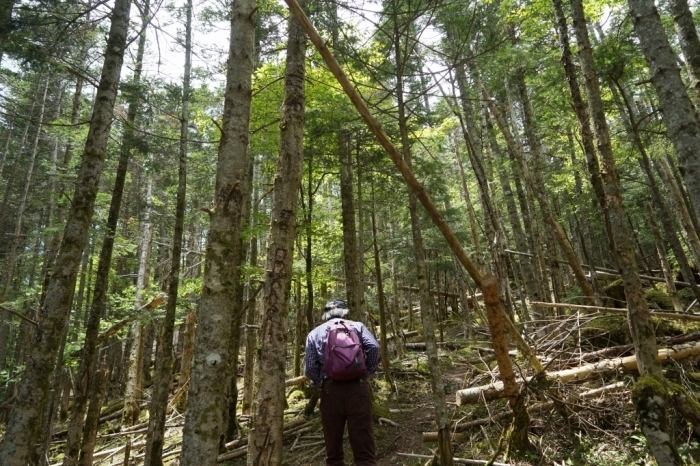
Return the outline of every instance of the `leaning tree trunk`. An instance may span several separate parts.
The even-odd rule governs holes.
[[[697,149],[700,145],[700,123],[694,107],[687,93],[679,71],[676,56],[670,45],[659,15],[653,0],[628,0],[635,30],[650,70],[650,79],[657,93],[668,135],[672,142],[678,157],[679,163],[696,218],[700,218],[700,154]]]
[[[283,427],[285,400],[285,369],[287,333],[294,246],[297,207],[302,175],[305,95],[305,62],[306,36],[297,19],[290,16],[285,77],[285,93],[280,128],[280,150],[274,182],[272,210],[264,289],[264,309],[260,324],[260,355],[257,370],[258,374],[265,374],[259,380],[252,425],[249,435],[247,466],[275,466],[282,463]]]
[[[122,201],[128,166],[134,143],[133,127],[138,113],[139,99],[139,88],[145,48],[148,2],[146,2],[142,19],[143,29],[140,33],[133,77],[131,83],[134,89],[128,99],[129,103],[120,152],[105,230],[105,235],[101,247],[91,304],[85,328],[85,337],[76,379],[63,463],[66,466],[72,466],[79,455],[81,439],[92,378],[94,373],[97,346],[96,341],[99,331],[100,322],[105,310],[113,250]],[[69,147],[64,158],[70,157]],[[77,106],[74,101],[74,114]]]
[[[186,0],[185,59],[182,96],[182,104],[179,151],[178,180],[170,274],[168,288],[168,299],[158,339],[156,363],[152,387],[152,395],[149,413],[148,439],[144,461],[144,466],[163,466],[162,454],[164,443],[166,414],[173,364],[173,338],[179,286],[186,198],[186,180],[188,144],[189,109],[192,42],[192,0]]]
[[[30,356],[18,391],[19,395],[11,413],[6,432],[0,445],[0,464],[25,464],[33,461],[32,455],[39,438],[42,416],[51,386],[51,380],[57,353],[68,317],[81,257],[86,244],[107,146],[128,31],[130,0],[116,0],[112,12],[111,22],[100,83],[96,94],[94,107],[77,183],[55,269],[49,282]]]
[[[539,176],[534,174],[538,170],[531,171],[528,164],[507,125],[501,113],[497,108],[495,102],[491,99],[482,85],[481,90],[483,98],[487,101],[491,115],[495,120],[504,136],[511,152],[519,162],[526,184],[538,200],[544,219],[566,256],[567,262],[574,272],[577,282],[590,305],[595,305],[595,293],[590,282],[587,278],[573,249],[563,229],[554,214],[545,192],[543,182]]]
[[[236,365],[230,358],[228,349],[232,323],[231,305],[234,301],[232,294],[239,276],[238,270],[243,219],[245,178],[247,174],[252,72],[254,68],[254,46],[256,1],[251,0],[234,0],[232,4],[231,31],[222,131],[217,166],[217,175],[213,205],[209,211],[210,221],[205,258],[204,284],[198,306],[198,322],[188,396],[188,406],[183,433],[183,445],[180,463],[184,466],[201,466],[215,463],[222,431],[223,413],[228,377]]]
[[[653,164],[667,189],[671,195],[678,216],[685,232],[687,240],[694,257],[696,264],[700,265],[700,239],[698,236],[698,231],[691,215],[687,207],[684,196],[676,182],[672,169],[670,165],[665,157],[659,157]],[[685,281],[691,281],[688,277]]]
[[[638,117],[635,113],[626,93],[622,92],[622,86],[616,82],[623,101],[619,105],[624,105],[624,109],[620,109],[621,114],[625,116],[626,125],[641,155],[640,164],[647,176],[648,184],[656,209],[659,213],[667,239],[671,246],[684,278],[690,285],[692,291],[697,299],[700,299],[700,289],[695,282],[691,267],[684,249],[676,233],[675,222],[670,213],[652,170],[651,160],[641,139]],[[695,232],[691,224],[691,229],[686,231]],[[696,255],[696,264],[698,259]]]
[[[629,325],[642,378],[633,393],[642,429],[652,453],[661,465],[683,464],[667,432],[666,419],[667,398],[663,388],[664,379],[660,364],[656,359],[657,351],[656,340],[649,310],[637,269],[635,253],[621,197],[618,178],[605,113],[581,0],[570,0],[574,29],[579,47],[579,56],[584,79],[584,85],[588,99],[588,108],[593,124],[596,148],[599,155],[606,202],[602,207],[608,211],[611,225],[613,249],[622,278],[627,302]]]
[[[482,275],[473,262],[466,254],[461,244],[449,226],[444,220],[425,190],[420,184],[403,158],[402,154],[390,140],[377,121],[370,112],[364,101],[352,85],[330,52],[325,42],[320,36],[295,0],[285,0],[293,15],[299,20],[307,34],[367,125],[393,162],[404,178],[410,190],[421,203],[436,227],[440,230],[449,246],[462,265],[466,269],[477,284],[491,298],[486,301],[490,312],[495,312],[502,315],[503,311],[499,296],[497,279],[492,274]],[[504,359],[504,368],[500,368],[501,377],[508,379],[503,374],[508,373],[513,374],[512,366],[506,352]],[[505,383],[516,385],[514,376]],[[527,426],[522,423],[519,427],[527,432]],[[409,299],[409,313],[412,312]],[[522,419],[527,416],[525,412],[525,416],[517,416]],[[503,332],[499,337],[505,338]],[[507,371],[506,364],[511,368]],[[426,328],[426,333],[432,330]]]

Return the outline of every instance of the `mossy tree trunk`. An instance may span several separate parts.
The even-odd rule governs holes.
[[[678,454],[670,440],[666,423],[667,398],[663,386],[664,381],[660,365],[656,358],[657,348],[653,325],[638,272],[634,247],[620,193],[619,182],[596,69],[593,58],[583,7],[581,0],[570,0],[575,35],[579,46],[579,56],[594,134],[604,188],[605,202],[601,207],[607,210],[610,220],[612,236],[611,241],[618,268],[622,277],[627,303],[629,324],[639,368],[643,380],[653,381],[652,383],[635,388],[634,397],[643,433],[647,439],[650,450],[660,464],[681,464]]]
[[[0,464],[27,464],[38,460],[34,456],[35,446],[39,441],[41,422],[51,388],[51,380],[58,351],[65,331],[82,255],[87,241],[112,122],[114,108],[127,38],[131,0],[116,0],[111,16],[111,23],[100,81],[97,92],[76,186],[55,268],[47,287],[46,297],[41,306],[41,315],[24,375],[18,387],[18,397],[13,408],[0,448]]]
[[[141,20],[143,28],[139,36],[136,59],[131,83],[133,90],[127,97],[128,107],[113,190],[105,229],[105,233],[100,252],[92,298],[85,328],[85,338],[74,389],[74,398],[71,411],[63,465],[70,466],[79,456],[81,438],[95,366],[97,347],[96,341],[99,331],[100,322],[105,310],[116,231],[119,218],[129,162],[134,145],[134,127],[139,111],[140,94],[139,90],[146,39],[146,25],[149,20],[149,1],[143,5],[143,14]]]
[[[678,157],[680,167],[696,218],[700,218],[700,154],[697,149],[700,145],[700,124],[696,110],[687,94],[677,62],[677,57],[670,44],[660,17],[653,0],[628,0],[634,28],[649,68],[651,81],[656,91],[663,114],[668,136],[672,143]]]
[[[181,460],[182,466],[201,466],[215,463],[221,437],[224,433],[223,414],[227,385],[231,371],[236,370],[236,361],[231,360],[229,351],[232,316],[233,293],[239,276],[241,234],[245,196],[245,178],[247,174],[252,72],[254,68],[255,18],[256,4],[254,0],[233,0],[231,7],[231,32],[221,138],[218,158],[214,200],[210,210],[210,224],[207,239],[203,287],[197,310],[197,326],[191,376],[188,394],[188,406],[183,433],[183,445]]]

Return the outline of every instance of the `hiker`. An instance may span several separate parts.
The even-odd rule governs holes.
[[[372,421],[372,404],[369,386],[369,378],[377,369],[380,359],[380,348],[375,338],[362,323],[345,319],[349,312],[346,304],[339,300],[331,300],[324,305],[322,318],[324,322],[309,333],[306,343],[305,360],[305,375],[312,381],[312,386],[321,389],[320,408],[326,451],[326,466],[344,466],[343,436],[346,421],[355,464],[359,466],[376,466]]]

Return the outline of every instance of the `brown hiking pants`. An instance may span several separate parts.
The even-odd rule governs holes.
[[[327,455],[325,465],[330,466],[344,466],[343,435],[346,422],[348,426],[349,438],[356,466],[376,466],[375,453],[375,445],[373,436],[371,395],[367,381],[363,379],[358,379],[352,381],[342,382],[325,380],[322,385],[320,409]]]

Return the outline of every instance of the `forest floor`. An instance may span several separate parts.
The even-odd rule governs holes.
[[[443,344],[439,352],[448,410],[454,426],[453,456],[475,461],[466,464],[485,464],[494,458],[494,465],[611,466],[656,465],[646,446],[646,441],[639,429],[630,396],[637,374],[610,363],[606,370],[589,375],[582,380],[564,382],[530,383],[524,390],[531,417],[529,433],[532,451],[518,457],[507,455],[505,442],[501,441],[510,421],[507,403],[504,399],[457,405],[455,394],[460,389],[484,385],[498,380],[498,370],[489,350],[490,346],[485,327],[477,327],[474,339],[466,344],[458,315],[443,323]],[[399,393],[393,392],[381,373],[372,379],[375,411],[374,433],[379,466],[424,466],[430,463],[438,444],[423,441],[423,433],[435,431],[434,409],[429,370],[425,353],[420,351],[407,351],[403,359],[393,358],[391,370]],[[597,313],[591,316],[565,314],[554,319],[528,340],[538,349],[538,356],[549,372],[580,366],[585,362],[616,361],[633,353],[625,317]],[[325,452],[318,409],[306,419],[302,413],[307,403],[308,387],[301,385],[288,388],[285,423],[298,426],[285,442],[283,460],[284,466],[323,466]],[[124,465],[123,451],[127,436],[119,432],[118,420],[103,424],[98,440],[96,465]],[[679,415],[671,410],[669,418],[674,441],[687,464],[700,464],[700,439]],[[656,320],[659,348],[679,348],[672,340],[682,338],[686,345],[700,347],[700,325]],[[697,355],[666,363],[664,369],[667,377],[696,393],[700,393],[700,351]],[[165,451],[170,453],[163,464],[177,465],[184,415],[175,413],[169,416]],[[143,429],[130,436],[132,444],[131,464],[142,464],[138,459],[147,440]],[[531,374],[527,362],[513,351],[516,373],[523,376]],[[53,443],[51,464],[59,463],[63,447],[59,441]],[[245,466],[245,456],[220,463],[235,466]],[[352,454],[346,438],[346,464],[352,464]],[[615,388],[591,397],[590,392],[611,386]],[[422,342],[419,334],[408,339],[407,343]],[[247,425],[243,417],[242,425],[245,436]],[[148,413],[144,408],[142,422]]]

